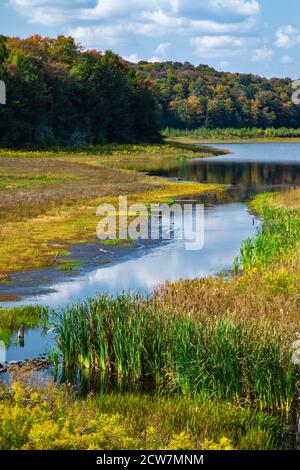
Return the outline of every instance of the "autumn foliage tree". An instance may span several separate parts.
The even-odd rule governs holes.
[[[143,76],[138,72],[132,69],[117,55],[109,51],[105,52],[83,50],[71,37],[59,36],[55,39],[35,35],[26,39],[0,37],[0,79],[5,80],[7,87],[7,105],[0,108],[0,146],[53,146],[57,145],[74,146],[85,146],[110,142],[120,142],[155,141],[160,139],[158,124],[158,105]]]
[[[204,126],[210,128],[236,128],[253,127],[266,128],[273,127],[277,128],[281,127],[300,128],[300,107],[293,104],[292,99],[292,81],[288,79],[268,79],[250,74],[239,74],[219,72],[206,65],[193,66],[189,63],[172,62],[154,63],[141,62],[133,67],[152,83],[152,89],[161,106],[161,128],[193,129]]]

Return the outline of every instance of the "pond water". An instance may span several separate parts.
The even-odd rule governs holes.
[[[282,190],[300,185],[300,144],[293,143],[258,144],[223,144],[217,146],[229,150],[232,154],[210,158],[180,162],[176,165],[154,171],[150,174],[177,179],[229,185],[224,192],[211,194],[193,199],[204,204],[204,247],[198,251],[187,251],[185,242],[175,229],[171,240],[149,241],[142,241],[129,248],[112,248],[104,255],[99,256],[99,245],[95,244],[85,247],[74,247],[72,255],[86,261],[80,274],[71,278],[52,270],[18,274],[13,279],[13,284],[0,287],[0,295],[14,295],[22,297],[20,301],[0,304],[6,306],[28,304],[43,304],[58,308],[82,300],[100,293],[117,294],[128,290],[141,294],[149,294],[156,285],[168,280],[173,281],[183,278],[192,278],[212,275],[231,268],[236,257],[239,253],[240,244],[247,238],[255,235],[260,222],[250,211],[245,203],[254,195],[265,191]],[[49,347],[51,340],[35,331],[30,333],[25,340],[25,348],[21,349],[14,344],[7,352],[8,360],[13,360],[34,357]],[[187,212],[184,217],[188,219],[193,216],[191,212]]]

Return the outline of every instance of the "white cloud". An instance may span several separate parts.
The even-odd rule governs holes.
[[[264,46],[263,48],[259,48],[254,50],[252,57],[252,61],[256,62],[265,61],[271,61],[274,55],[274,51]]]
[[[137,63],[142,60],[141,59],[138,54],[134,53],[127,56],[122,57],[127,61],[131,63]]]
[[[72,5],[72,0],[61,0],[63,1],[55,0],[9,0],[9,5],[13,7],[20,14],[28,19],[29,23],[34,23],[46,25],[56,25],[64,22],[67,14],[68,10],[74,8],[74,4],[75,2],[76,8],[84,7],[87,3],[87,0],[75,0]]]
[[[165,57],[167,52],[171,45],[171,43],[163,43],[159,44],[155,51],[155,54],[158,54],[160,56]]]
[[[280,63],[285,64],[283,65],[287,65],[293,63],[294,60],[293,59],[291,56],[285,55],[286,56],[282,56],[280,59]]]
[[[255,0],[188,0],[133,0],[8,0],[10,5],[31,22],[46,24],[61,24],[73,21],[109,22],[113,24],[120,21],[133,21],[145,29],[150,34],[150,26],[153,26],[152,34],[154,34],[154,29],[156,25],[157,33],[161,32],[160,28],[165,27],[174,30],[180,25],[186,28],[193,26],[212,32],[228,32],[237,27],[233,22],[228,24],[218,21],[206,20],[205,15],[208,11],[213,11],[218,16],[223,12],[230,12],[232,16],[236,14],[247,17],[259,13],[259,3]]]
[[[214,8],[221,10],[227,10],[231,12],[236,14],[248,16],[257,15],[260,11],[260,2],[256,0],[211,0],[211,3]]]
[[[112,48],[117,46],[121,41],[125,32],[123,27],[119,26],[114,27],[110,26],[96,27],[85,27],[80,26],[69,30],[68,33],[84,46],[89,47],[96,47],[98,44],[102,50]]]
[[[245,47],[247,43],[245,39],[233,36],[223,35],[219,36],[201,36],[193,38],[190,40],[192,46],[195,46],[195,50],[196,54],[200,57],[231,57],[239,54],[244,47]]]
[[[280,48],[290,48],[294,46],[298,43],[300,43],[300,37],[298,33],[298,30],[293,27],[292,25],[287,25],[289,26],[282,26],[277,30],[276,35],[276,45]]]
[[[255,25],[256,17],[260,11],[260,2],[256,0],[8,0],[9,4],[30,23],[46,25],[58,25],[60,29],[73,36],[85,46],[103,49],[108,48],[117,49],[121,46],[130,46],[134,52],[141,43],[141,37],[152,38],[160,38],[159,44],[153,54],[153,58],[165,59],[171,47],[170,37],[186,37],[195,48],[198,55],[202,55],[215,57],[230,56],[238,54],[238,50],[245,46],[247,40],[240,37],[252,31]],[[216,44],[223,41],[223,45]]]
[[[239,33],[249,31],[253,28],[255,22],[253,18],[248,18],[244,21],[235,23],[229,22],[227,23],[208,20],[192,20],[190,23],[190,27],[195,33],[216,34]]]

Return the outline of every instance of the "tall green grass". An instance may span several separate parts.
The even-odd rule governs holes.
[[[129,422],[128,429],[132,429],[136,436],[141,436],[143,440],[140,444],[142,449],[153,448],[162,448],[161,442],[169,436],[183,432],[188,433],[198,443],[204,442],[208,438],[218,442],[224,435],[230,439],[235,449],[246,450],[268,450],[281,448],[284,439],[289,446],[293,446],[291,432],[285,421],[278,417],[254,409],[246,408],[226,402],[219,402],[201,397],[193,397],[152,395],[145,393],[128,393],[124,394],[111,393],[97,395],[93,400],[97,407],[102,413],[109,414],[112,410]],[[156,431],[156,436],[151,435],[151,429]],[[283,439],[284,429],[286,433]]]
[[[104,296],[99,297],[55,313],[52,322],[57,338],[57,345],[66,367],[79,367],[97,370],[110,377],[118,383],[126,382],[135,383],[142,381],[170,391],[212,397],[218,400],[243,400],[260,408],[280,411],[289,413],[295,401],[298,383],[298,371],[291,361],[291,354],[279,329],[272,325],[259,326],[250,320],[243,322],[224,319],[209,318],[197,321],[186,315],[180,315],[162,311],[154,303],[123,295],[115,299]]]
[[[300,245],[300,209],[291,209],[271,208],[266,205],[262,206],[260,212],[264,222],[257,235],[253,238],[248,239],[242,244],[240,252],[240,264],[243,269],[254,268],[265,268],[271,263],[277,263],[287,261],[292,258],[293,253]],[[257,204],[261,205],[265,200],[266,204],[269,194],[265,194],[257,198]]]
[[[267,138],[271,139],[282,138],[300,138],[300,129],[282,128],[277,129],[273,128],[262,129],[260,128],[220,128],[210,129],[203,127],[191,130],[187,129],[172,129],[168,128],[163,131],[163,137],[195,137],[205,139],[262,139]]]

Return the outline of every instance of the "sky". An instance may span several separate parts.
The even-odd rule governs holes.
[[[290,77],[294,79],[300,79],[298,60],[300,49],[300,0],[0,0],[0,34],[22,37],[38,34],[54,37],[59,34],[72,35],[83,47],[102,50],[111,49],[133,63],[140,60],[157,61],[186,61],[196,64],[208,64],[219,70],[234,72],[253,73],[268,77]]]

